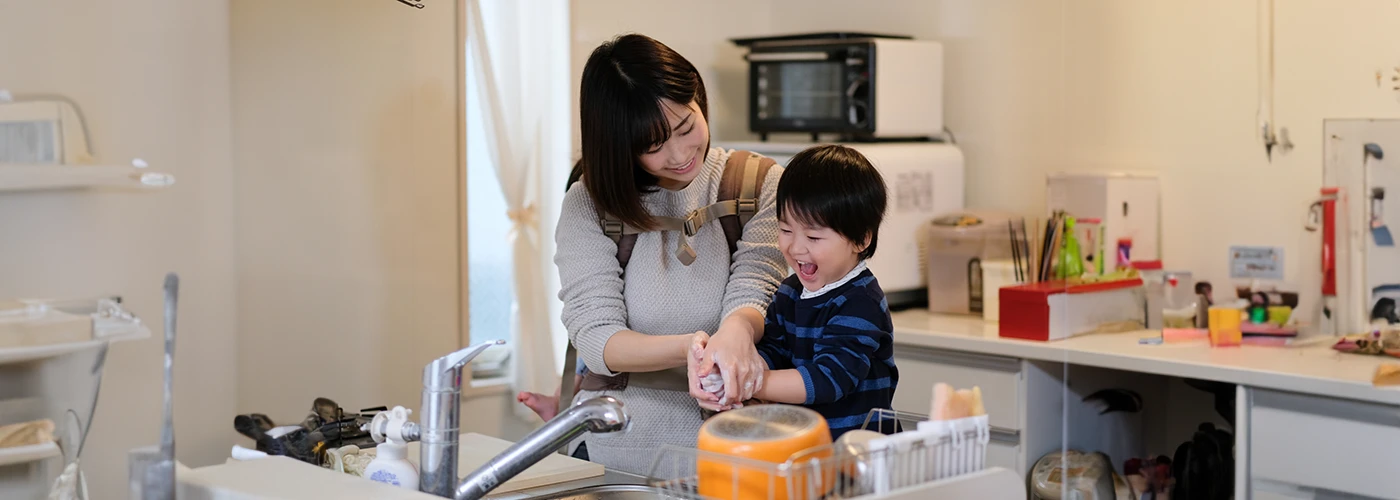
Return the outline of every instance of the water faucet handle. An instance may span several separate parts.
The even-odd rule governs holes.
[[[370,422],[361,426],[360,430],[368,432],[375,443],[391,442],[401,444],[412,441],[418,441],[420,437],[418,424],[408,419],[412,411],[401,406],[395,406],[392,410],[378,412]]]

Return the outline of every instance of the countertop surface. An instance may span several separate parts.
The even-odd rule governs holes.
[[[1376,368],[1383,363],[1400,364],[1400,358],[1343,353],[1330,349],[1336,338],[1329,336],[1301,340],[1289,346],[1264,346],[1250,345],[1214,348],[1205,340],[1148,345],[1140,344],[1138,339],[1156,336],[1157,332],[1147,330],[1122,333],[1085,335],[1057,341],[1041,342],[999,337],[997,323],[983,321],[980,317],[930,314],[925,308],[892,312],[895,344],[1054,362],[1058,362],[1180,377],[1212,380],[1255,387],[1394,405],[1400,405],[1400,387],[1374,387],[1371,381]]]

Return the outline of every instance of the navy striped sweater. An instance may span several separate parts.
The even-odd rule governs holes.
[[[867,269],[846,283],[819,296],[801,299],[802,286],[796,275],[788,277],[775,293],[766,315],[764,336],[757,345],[758,352],[773,370],[796,369],[802,376],[807,394],[806,406],[822,414],[827,420],[834,439],[848,431],[861,428],[870,410],[879,408],[890,409],[898,380],[898,372],[893,359],[892,324],[885,296],[873,274]]]

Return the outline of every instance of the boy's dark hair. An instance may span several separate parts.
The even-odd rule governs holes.
[[[662,98],[683,106],[696,102],[702,115],[708,119],[707,95],[701,75],[691,63],[665,44],[641,34],[627,34],[603,43],[592,52],[584,67],[580,85],[580,110],[581,166],[583,182],[599,211],[609,213],[628,225],[644,229],[653,228],[654,221],[641,202],[642,193],[655,189],[658,179],[644,170],[639,161],[641,155],[669,139],[671,134],[670,124],[662,109]]]
[[[881,175],[863,155],[851,148],[838,145],[823,145],[803,150],[790,160],[781,176],[777,191],[776,209],[778,218],[804,224],[830,228],[858,246],[869,237],[869,243],[859,254],[860,259],[869,259],[875,253],[879,229],[887,207],[887,187]]]

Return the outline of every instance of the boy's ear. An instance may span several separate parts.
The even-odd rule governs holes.
[[[858,243],[852,243],[856,254],[864,251],[869,246],[872,235],[871,234],[867,234],[862,242]]]

